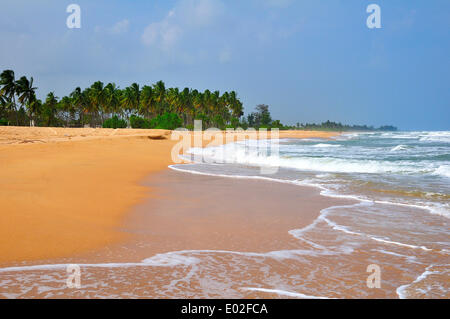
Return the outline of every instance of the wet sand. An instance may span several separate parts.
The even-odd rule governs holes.
[[[289,234],[290,230],[308,226],[319,216],[320,210],[333,205],[349,203],[349,200],[338,200],[320,195],[318,190],[313,188],[261,180],[240,179],[198,175],[170,170],[153,174],[144,184],[154,190],[151,198],[136,207],[132,213],[125,219],[122,230],[133,235],[133,239],[119,255],[129,254],[125,260],[139,261],[159,253],[187,250],[221,250],[262,253],[298,247],[298,240]],[[145,245],[145,249],[135,249],[132,247],[143,247],[138,242]],[[116,260],[113,252],[110,261]]]

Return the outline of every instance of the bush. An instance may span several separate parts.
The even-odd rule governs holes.
[[[236,129],[237,128],[241,125],[240,124],[239,119],[233,117],[232,119],[231,117],[231,122],[229,126]]]
[[[151,127],[157,129],[162,129],[173,130],[182,126],[182,120],[177,114],[173,113],[167,113],[167,112],[162,115],[158,115],[158,116],[151,120]]]
[[[0,126],[8,126],[8,120],[4,118],[0,118]]]
[[[127,127],[127,123],[125,120],[121,119],[120,119],[116,116],[113,117],[104,121],[103,124],[103,128],[111,128],[115,129],[120,128],[125,128]]]
[[[283,124],[278,120],[276,120],[272,122],[271,127],[273,128],[277,128],[281,130],[284,128]]]
[[[217,115],[213,117],[213,121],[215,126],[220,129],[223,130],[225,127],[225,122],[222,116],[218,115]]]
[[[130,125],[132,128],[139,129],[150,129],[151,127],[151,123],[149,120],[133,115],[132,115],[129,120],[130,120]]]

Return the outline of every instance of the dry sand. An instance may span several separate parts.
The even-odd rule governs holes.
[[[152,189],[140,184],[149,174],[166,169],[172,163],[171,151],[176,142],[170,139],[170,131],[159,130],[47,128],[9,127],[0,127],[0,263],[7,264],[43,259],[66,257],[90,251],[125,240],[128,236],[126,232],[119,230],[128,211],[137,204],[152,195]],[[330,132],[282,131],[279,136],[294,138],[319,137],[327,138],[337,134]]]

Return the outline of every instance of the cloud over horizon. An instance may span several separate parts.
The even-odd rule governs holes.
[[[167,51],[173,49],[183,37],[191,37],[195,36],[195,32],[201,29],[211,26],[224,11],[224,6],[222,2],[218,0],[181,0],[171,9],[161,21],[155,22],[151,22],[145,29],[141,38],[143,43],[148,46],[156,46],[163,50]]]

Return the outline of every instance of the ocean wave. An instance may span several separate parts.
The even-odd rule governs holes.
[[[322,297],[307,295],[300,293],[296,292],[292,292],[278,289],[257,288],[249,287],[242,287],[241,290],[250,291],[263,292],[268,293],[277,294],[281,296],[292,297],[306,299],[331,299],[327,297]]]
[[[125,262],[109,263],[94,263],[90,264],[82,263],[47,264],[8,267],[0,268],[0,273],[59,270],[65,270],[69,266],[76,265],[85,268],[118,268],[141,267],[173,267],[182,266],[187,267],[202,263],[201,257],[216,255],[234,255],[248,257],[269,258],[281,261],[288,259],[296,259],[302,256],[314,256],[335,255],[336,251],[319,251],[300,249],[288,249],[286,250],[279,250],[262,253],[252,252],[247,252],[224,250],[184,250],[161,253],[145,259],[140,262],[129,263]]]
[[[398,145],[394,147],[390,150],[392,152],[405,150],[408,149],[408,146],[404,145]]]
[[[450,143],[450,137],[423,137],[418,140],[420,141],[425,142],[429,142],[446,143]]]
[[[450,132],[446,131],[443,131],[439,132],[428,132],[419,134],[419,140],[423,142],[429,142],[446,143],[450,143]]]
[[[266,156],[258,152],[237,148],[233,150],[231,148],[223,147],[225,148],[203,149],[190,149],[189,154],[202,156],[203,160],[208,163],[215,162],[215,163],[242,164],[258,166],[266,166],[290,168],[300,170],[324,172],[353,173],[416,173],[425,172],[422,168],[413,167],[414,163],[402,162],[404,163],[394,163],[385,161],[369,160],[354,160],[326,157],[285,157],[274,155]]]
[[[419,283],[423,281],[428,277],[431,275],[441,274],[437,271],[431,271],[431,269],[435,266],[431,265],[426,268],[424,272],[417,277],[412,283],[400,286],[396,290],[397,296],[398,294],[399,299],[405,299],[409,297],[408,290],[410,288],[414,285]],[[420,289],[423,294],[423,289]]]
[[[341,145],[334,144],[330,144],[321,143],[317,144],[316,144],[311,147],[320,148],[325,148],[332,147],[334,148],[341,147]]]
[[[226,164],[240,164],[259,167],[277,167],[307,171],[312,171],[330,173],[384,174],[388,173],[414,175],[438,175],[444,177],[450,177],[450,167],[440,161],[423,160],[418,162],[417,156],[407,157],[395,160],[391,160],[387,153],[371,153],[371,150],[356,150],[350,151],[345,149],[337,155],[334,151],[325,150],[340,147],[340,145],[321,143],[313,145],[293,145],[283,146],[279,151],[279,144],[269,143],[260,144],[259,148],[256,144],[238,144],[233,143],[229,144],[205,148],[190,148],[187,153],[197,158],[199,162]],[[391,148],[391,152],[397,152],[412,148],[407,145],[401,144]],[[314,153],[313,149],[318,149]]]
[[[450,165],[440,165],[434,172],[434,174],[444,176],[450,178]]]

